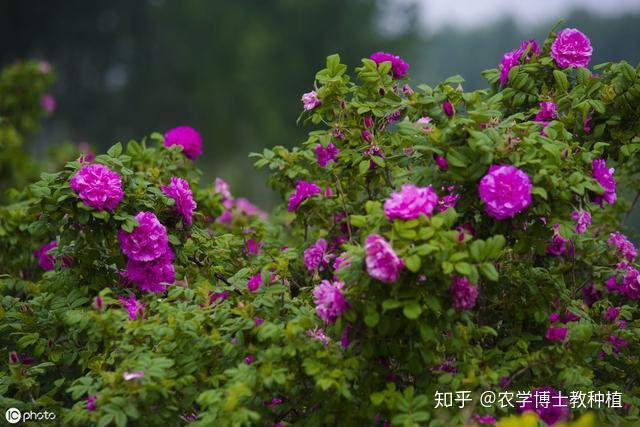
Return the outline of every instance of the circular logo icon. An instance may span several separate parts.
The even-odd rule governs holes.
[[[6,421],[10,423],[11,424],[15,424],[20,422],[21,420],[21,413],[19,409],[15,408],[10,408],[6,410],[5,415]]]

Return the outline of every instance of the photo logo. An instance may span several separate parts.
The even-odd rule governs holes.
[[[20,410],[16,408],[8,408],[5,413],[5,420],[11,424],[15,424],[21,421],[21,417],[22,417]]]

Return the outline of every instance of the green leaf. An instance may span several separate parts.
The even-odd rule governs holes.
[[[422,312],[422,308],[420,304],[415,300],[412,300],[407,303],[403,309],[403,313],[408,319],[413,320],[417,319],[420,315]]]
[[[492,263],[483,263],[478,266],[481,272],[488,280],[492,281],[496,281],[499,279],[499,275],[495,267]]]
[[[421,266],[421,260],[419,256],[417,255],[413,255],[405,259],[405,264],[407,268],[408,269],[412,272],[414,273],[418,272]]]
[[[114,145],[108,149],[107,154],[112,157],[116,158],[120,156],[123,150],[122,145],[119,141],[118,143]]]

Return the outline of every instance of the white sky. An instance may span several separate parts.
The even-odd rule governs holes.
[[[583,9],[599,15],[619,16],[625,13],[640,11],[640,0],[495,0],[394,0],[399,3],[414,2],[419,5],[421,18],[425,32],[435,32],[449,26],[453,26],[459,29],[472,29],[485,26],[506,17],[511,17],[520,24],[527,26],[554,21],[565,16],[574,9]]]

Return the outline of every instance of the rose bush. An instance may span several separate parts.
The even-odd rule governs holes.
[[[3,348],[2,404],[27,410],[47,407],[69,425],[241,425],[450,425],[483,424],[528,425],[578,419],[577,423],[640,423],[639,282],[637,252],[624,225],[639,183],[640,71],[623,61],[587,68],[592,50],[588,37],[576,30],[564,30],[541,43],[525,41],[485,76],[491,88],[465,93],[459,75],[435,86],[409,86],[407,62],[394,55],[377,51],[350,75],[336,54],[328,57],[326,67],[317,73],[314,89],[302,97],[302,120],[315,126],[304,143],[292,149],[277,147],[253,154],[257,167],[270,170],[269,184],[284,200],[268,218],[247,200],[234,198],[224,180],[203,184],[192,160],[209,145],[190,127],[179,127],[143,140],[117,144],[91,161],[81,156],[14,194],[0,209],[0,229]],[[476,396],[484,391],[621,392],[621,408],[557,410],[524,403],[516,408],[482,407]],[[476,398],[463,407],[435,408],[435,393],[468,389]]]

